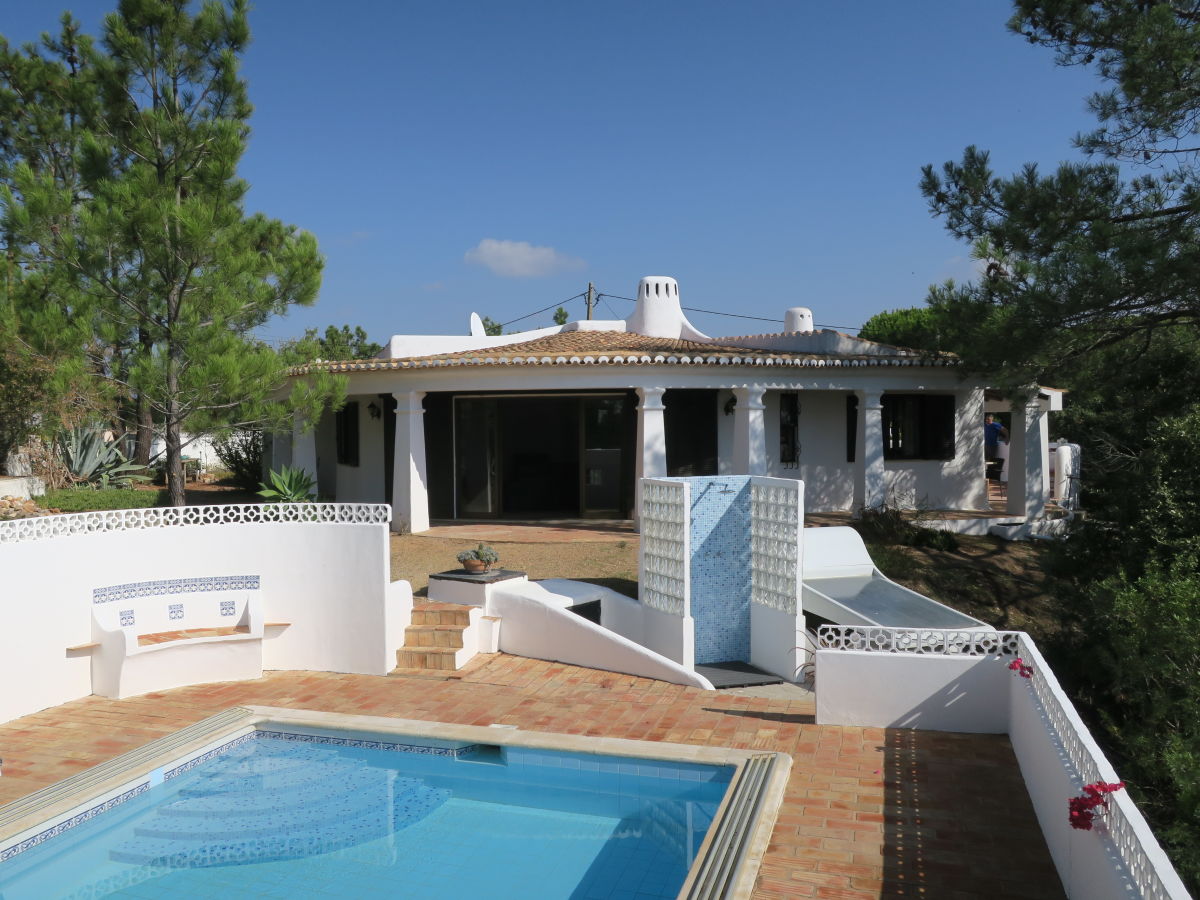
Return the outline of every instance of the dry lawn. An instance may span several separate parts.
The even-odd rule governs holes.
[[[499,553],[501,567],[528,572],[529,579],[566,578],[600,584],[633,597],[637,595],[638,561],[638,540],[636,535],[621,541],[597,541],[577,540],[537,543],[487,541]],[[426,596],[429,574],[461,568],[455,557],[459,551],[475,547],[479,541],[411,535],[391,536],[392,580],[409,580],[417,596]]]

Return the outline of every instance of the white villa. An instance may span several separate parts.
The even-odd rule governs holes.
[[[431,519],[630,518],[637,507],[635,487],[641,477],[742,474],[803,479],[809,512],[826,512],[882,505],[988,512],[982,416],[1009,404],[987,399],[983,382],[965,377],[952,355],[932,355],[814,328],[810,309],[788,309],[782,333],[710,338],[693,327],[680,306],[679,286],[674,278],[653,276],[640,280],[634,313],[626,320],[585,321],[501,336],[488,336],[474,313],[469,335],[395,335],[375,360],[319,361],[292,371],[293,378],[324,370],[349,377],[346,407],[274,440],[267,464],[298,466],[316,475],[321,496],[341,501],[391,503],[394,529],[426,530]],[[1032,521],[1042,516],[1050,491],[1047,412],[1061,408],[1061,392],[1042,388],[1029,403],[1012,407],[1008,515],[991,522]],[[986,530],[989,519],[976,518],[975,528]]]

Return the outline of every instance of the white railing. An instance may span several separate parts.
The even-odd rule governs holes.
[[[689,530],[689,486],[686,482],[643,479],[639,522],[641,534],[640,547],[641,557],[639,595],[640,602],[649,608],[679,616],[689,616],[690,535]]]
[[[1024,636],[1022,632],[996,631],[991,632],[973,631],[888,628],[883,627],[823,625],[819,630],[819,649],[867,651],[897,654],[975,656],[1019,656],[1020,639]]]
[[[751,601],[795,615],[800,589],[799,577],[801,553],[800,539],[801,517],[801,482],[795,481],[788,485],[775,486],[751,481]]]
[[[1032,671],[1023,681],[1033,693],[1045,724],[1051,730],[1060,750],[1060,756],[1080,792],[1083,786],[1097,781],[1116,782],[1120,780],[1115,770],[1095,741],[1033,641],[1025,633],[1019,633],[1019,654]],[[1097,830],[1107,835],[1138,896],[1147,900],[1178,900],[1189,896],[1169,862],[1140,811],[1126,792],[1109,795],[1108,804],[1097,824]]]
[[[278,523],[359,524],[388,524],[391,519],[391,506],[384,504],[347,503],[274,503],[264,504],[195,505],[190,506],[101,511],[44,516],[0,522],[0,543],[12,543],[78,535],[179,526]]]

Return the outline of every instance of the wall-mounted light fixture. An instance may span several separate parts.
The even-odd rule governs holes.
[[[380,419],[382,410],[376,401],[372,401],[367,408],[369,414],[372,419]]]
[[[723,411],[725,415],[732,415],[736,406],[737,400],[736,394],[727,400],[723,406]]]

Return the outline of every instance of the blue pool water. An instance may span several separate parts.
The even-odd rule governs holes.
[[[647,900],[675,897],[729,782],[731,768],[491,746],[462,747],[424,752],[374,748],[370,742],[256,734],[226,747],[197,764],[164,773],[167,779],[109,810],[0,863],[0,899],[11,900],[106,897],[155,898],[325,897],[484,898],[523,900]]]

